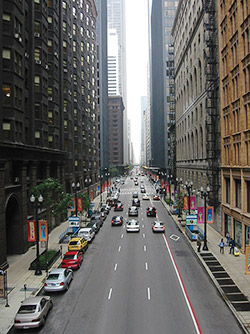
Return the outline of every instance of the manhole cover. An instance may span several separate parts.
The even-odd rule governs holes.
[[[234,302],[236,303],[232,302],[233,307],[238,311],[250,311],[250,302],[240,303]]]
[[[219,285],[223,286],[227,285],[225,286],[230,285],[235,285],[234,281],[231,279],[217,279],[217,283],[218,281]]]
[[[216,266],[214,267],[209,267],[209,269],[213,272],[225,272],[224,268],[221,266]]]
[[[221,287],[224,292],[227,293],[241,293],[241,291],[239,289],[236,285],[232,286],[223,286]]]
[[[217,261],[205,261],[206,263],[209,267],[212,266],[217,266],[221,264]]]
[[[222,272],[215,273],[217,272],[213,273],[214,277],[217,278],[230,278],[230,276],[225,272],[220,273]]]
[[[248,301],[248,300],[245,295],[240,293],[241,294],[227,294],[227,298],[231,301]]]

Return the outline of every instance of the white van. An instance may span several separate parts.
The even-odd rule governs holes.
[[[78,232],[78,237],[82,237],[90,243],[94,238],[95,236],[95,232],[93,228],[81,228]]]

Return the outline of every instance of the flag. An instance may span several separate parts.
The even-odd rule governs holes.
[[[36,240],[36,221],[34,220],[29,220],[28,223],[28,241],[31,242],[37,241]]]
[[[206,209],[207,213],[206,211],[207,215],[207,223],[213,223],[214,217],[214,207],[207,207]]]
[[[42,242],[44,242],[48,240],[48,236],[47,221],[44,220],[40,220],[39,223],[39,240]]]
[[[197,221],[198,225],[200,223],[204,223],[204,207],[197,207]]]
[[[196,197],[194,196],[190,196],[190,208],[191,210],[195,210],[196,208]]]
[[[183,210],[188,210],[189,208],[188,202],[188,198],[189,197],[185,196],[183,198]]]

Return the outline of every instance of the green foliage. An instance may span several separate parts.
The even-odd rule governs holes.
[[[165,198],[165,200],[168,205],[173,204],[173,200],[171,199],[170,201],[170,198]]]
[[[79,193],[78,195],[77,193],[77,197],[82,199],[83,207],[83,211],[87,211],[86,212],[89,210],[90,206],[90,200],[87,194],[81,193]]]
[[[57,179],[49,178],[45,180],[40,184],[34,187],[30,190],[30,195],[33,194],[37,199],[41,193],[42,197],[43,195],[43,201],[42,206],[46,208],[50,216],[54,216],[55,217],[59,215],[60,214],[66,214],[69,207],[70,207],[71,203],[71,195],[63,192],[63,190],[62,186]]]
[[[183,197],[181,193],[179,193],[179,198],[177,204],[178,209],[179,211],[179,215],[183,214],[182,213],[183,207]]]
[[[110,166],[109,169],[110,176],[113,177],[118,175],[118,171],[117,167],[113,166]]]

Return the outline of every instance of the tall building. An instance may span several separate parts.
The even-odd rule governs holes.
[[[249,0],[235,1],[229,1],[221,0],[218,4],[219,50],[220,70],[221,118],[221,162],[222,196],[222,232],[224,236],[228,232],[233,237],[238,247],[245,253],[245,246],[250,244],[250,154],[250,47],[250,39],[249,35],[250,29],[249,17],[250,11],[250,5]]]
[[[123,165],[123,149],[122,151],[123,145],[123,114],[124,108],[123,101],[121,96],[110,96],[109,99],[109,139],[110,161],[110,165],[116,166]]]
[[[171,33],[178,1],[157,0],[153,0],[151,11],[151,35],[150,48],[151,52],[150,59],[150,66],[151,88],[150,96],[151,150],[151,166],[156,167],[163,172],[166,172],[170,174],[174,174],[175,146],[172,144],[175,143],[175,133],[174,129],[175,119],[174,77],[174,64],[173,41]]]
[[[119,86],[120,88],[119,79],[119,60],[118,51],[119,47],[118,40],[118,35],[116,29],[109,29],[108,32],[108,96],[116,96],[120,95],[120,93]]]
[[[193,181],[193,188],[199,190],[202,186],[205,190],[209,184],[211,190],[208,199],[208,204],[214,206],[215,214],[215,226],[219,231],[221,222],[220,217],[220,116],[218,98],[219,98],[218,79],[218,60],[217,21],[216,0],[208,1],[180,0],[173,28],[174,44],[175,73],[176,107],[176,163],[177,177],[181,178],[185,181]],[[203,205],[203,200],[197,197],[198,205]]]
[[[108,128],[109,124],[108,95],[108,80],[107,57],[107,20],[107,0],[95,0],[98,14],[97,19],[97,46],[98,68],[98,104],[99,108],[100,128],[100,172],[102,176],[103,171],[109,167],[109,132]]]
[[[145,164],[145,129],[145,114],[147,106],[147,100],[146,96],[142,96],[141,99],[141,147],[140,162],[141,164]]]
[[[124,111],[123,130],[124,136],[123,140],[124,144],[123,152],[124,156],[124,164],[128,164],[128,152],[127,119],[127,81],[126,58],[126,27],[125,4],[125,0],[107,0],[108,10],[108,29],[115,29],[117,33],[118,37],[118,45],[119,79],[119,95],[123,97]]]
[[[58,178],[68,193],[72,192],[72,182],[79,181],[82,189],[86,188],[85,177],[95,185],[99,171],[99,152],[97,94],[96,20],[97,13],[94,1],[66,1],[54,2],[45,0],[27,1],[2,0],[0,8],[1,22],[0,38],[1,58],[1,82],[2,92],[0,100],[0,207],[0,266],[7,267],[7,254],[23,253],[28,249],[27,232],[27,216],[32,218],[33,212],[29,198],[29,190],[48,177]]]

